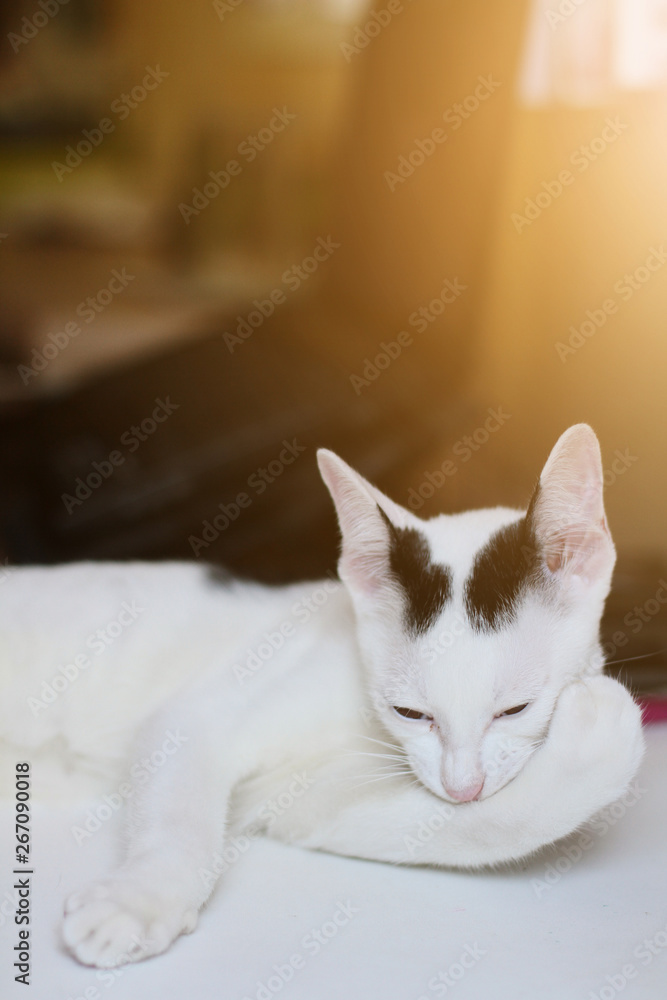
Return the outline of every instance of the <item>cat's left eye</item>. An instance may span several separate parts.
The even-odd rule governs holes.
[[[433,721],[433,717],[424,713],[409,708],[397,706],[392,706],[395,712],[404,718],[412,720],[427,721]]]
[[[497,718],[514,715],[518,714],[528,707],[528,703],[524,703],[519,705],[518,705],[504,711],[495,716]]]

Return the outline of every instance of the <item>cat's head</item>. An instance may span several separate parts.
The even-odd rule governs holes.
[[[381,721],[406,752],[413,771],[432,792],[455,803],[489,796],[511,781],[545,737],[558,694],[574,678],[599,671],[603,662],[598,636],[600,620],[615,561],[615,552],[606,521],[602,499],[603,477],[598,440],[590,427],[579,423],[563,433],[549,457],[526,512],[501,507],[440,516],[424,521],[386,497],[334,454],[323,450],[318,453],[320,470],[334,500],[343,537],[339,573],[353,600],[372,700]]]

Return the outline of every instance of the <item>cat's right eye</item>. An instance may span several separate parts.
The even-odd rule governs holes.
[[[397,706],[393,706],[394,711],[399,715],[406,719],[422,721],[433,721],[433,716],[428,715],[419,711],[404,707]]]
[[[528,707],[528,703],[524,703],[508,709],[503,712],[499,713],[495,718],[499,718],[518,714]]]

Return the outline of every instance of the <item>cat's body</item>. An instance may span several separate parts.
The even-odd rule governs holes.
[[[597,629],[615,558],[602,510],[600,459],[591,429],[577,427],[562,437],[545,469],[527,515],[500,507],[422,522],[378,493],[333,455],[323,453],[320,466],[336,503],[343,536],[340,578],[278,589],[216,579],[206,568],[188,564],[108,565],[16,570],[0,614],[0,626],[15,679],[0,716],[0,731],[9,743],[54,756],[57,744],[66,758],[125,785],[129,815],[126,859],[119,872],[68,900],[64,934],[68,947],[84,963],[108,965],[161,952],[180,932],[191,930],[224,862],[224,844],[261,831],[303,846],[398,863],[480,866],[518,859],[570,832],[626,790],[643,752],[639,711],[624,688],[603,676]],[[90,659],[47,707],[42,685],[79,654]],[[55,590],[66,596],[71,621],[48,607]],[[110,641],[98,654],[92,649],[99,628]],[[17,685],[16,663],[25,664]]]
[[[183,562],[129,563],[82,563],[53,567],[15,567],[0,607],[5,697],[0,701],[0,732],[6,742],[30,752],[41,794],[57,801],[68,798],[68,781],[75,784],[75,794],[100,791],[125,775],[140,729],[160,706],[174,697],[197,699],[197,684],[207,680],[217,697],[242,717],[246,728],[254,723],[262,697],[279,698],[287,672],[301,683],[304,694],[311,684],[326,684],[320,673],[330,662],[321,658],[323,648],[339,663],[338,680],[348,675],[361,705],[361,675],[353,672],[351,613],[349,598],[340,583],[332,579],[277,588],[222,578],[208,565]],[[72,765],[78,761],[89,778],[72,776]]]

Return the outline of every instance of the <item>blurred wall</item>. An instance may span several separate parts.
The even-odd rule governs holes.
[[[480,0],[425,0],[403,4],[401,14],[350,63],[356,77],[349,126],[340,158],[342,180],[338,191],[339,230],[345,247],[334,264],[334,289],[377,324],[387,323],[433,298],[445,278],[458,276],[473,290],[447,324],[451,341],[473,329],[489,262],[488,222],[501,187],[509,145],[509,133],[517,68],[523,40],[527,0],[508,0],[498,5]],[[444,363],[449,348],[445,341],[440,355]],[[378,12],[387,6],[380,0],[373,5]]]
[[[496,6],[477,0],[447,2],[424,0],[418,4],[404,3],[391,24],[360,50],[365,40],[352,33],[350,41],[358,45],[349,61],[353,82],[348,126],[338,159],[338,183],[334,216],[342,247],[328,271],[324,296],[337,331],[331,345],[341,363],[358,374],[369,348],[405,329],[413,340],[396,365],[372,386],[372,393],[397,398],[411,393],[413,407],[451,407],[452,426],[442,425],[443,452],[462,430],[478,418],[464,411],[489,263],[488,219],[499,194],[508,147],[515,78],[522,42],[526,1],[512,0]],[[457,289],[457,295],[444,294],[444,310],[437,301],[447,281]],[[387,4],[376,0],[372,11],[380,16]]]
[[[660,265],[667,210],[663,189],[667,156],[664,95],[658,91],[621,95],[595,106],[526,110],[518,102],[515,77],[526,34],[528,0],[424,0],[406,3],[378,33],[365,28],[389,6],[382,0],[359,13],[353,26],[322,15],[315,6],[245,2],[219,16],[212,4],[117,0],[105,7],[113,41],[104,63],[101,114],[115,95],[140,83],[149,65],[169,74],[103,147],[62,184],[55,180],[47,151],[13,171],[27,185],[39,169],[53,192],[73,196],[88,179],[97,200],[96,179],[107,167],[127,175],[160,212],[175,248],[198,280],[196,261],[211,251],[214,271],[236,277],[232,267],[213,258],[237,219],[237,235],[255,226],[249,244],[263,249],[276,271],[303,258],[312,234],[331,233],[341,246],[317,276],[321,293],[308,302],[317,281],[307,282],[276,317],[280,335],[301,337],[332,371],[353,404],[359,400],[349,382],[380,343],[409,328],[414,345],[362,394],[362,402],[427,415],[439,401],[461,401],[460,414],[443,414],[441,461],[452,439],[473,430],[489,408],[501,406],[512,415],[505,429],[423,513],[476,503],[522,503],[558,434],[573,421],[589,420],[602,437],[611,523],[619,548],[667,549],[662,497],[667,477],[662,440],[667,265]],[[198,220],[187,226],[177,210],[211,169],[220,169],[246,135],[262,127],[277,105],[297,115],[293,123]],[[446,279],[466,288],[422,333],[406,325],[411,314],[437,297]],[[163,296],[181,262],[160,259]],[[415,483],[439,456],[415,458]],[[66,261],[60,265],[92,288],[98,282]],[[151,310],[160,296],[138,276]],[[40,279],[40,306],[48,300],[49,272]],[[493,475],[479,490],[474,477],[483,466]],[[32,59],[47,30],[21,56]],[[25,270],[31,307],[34,267]],[[274,336],[274,327],[267,323],[256,343]]]
[[[211,2],[188,5],[171,0],[136,3],[118,0],[115,6],[117,48],[122,57],[126,84],[141,80],[146,65],[159,64],[171,77],[151,97],[151,108],[140,109],[128,122],[142,151],[142,177],[145,189],[163,202],[181,239],[189,238],[177,211],[178,201],[191,199],[193,186],[206,182],[209,169],[220,170],[237,152],[239,142],[268,123],[276,106],[295,116],[287,132],[264,151],[256,167],[278,187],[289,176],[290,190],[283,189],[280,197],[271,197],[260,190],[257,197],[265,201],[265,212],[273,214],[266,231],[283,233],[279,250],[288,255],[304,236],[293,211],[299,196],[307,201],[313,174],[319,170],[326,180],[330,150],[341,126],[348,78],[338,45],[346,36],[346,26],[318,15],[318,7],[290,9],[290,5],[242,3],[218,14]],[[221,221],[215,206],[198,228],[213,230]],[[227,200],[228,215],[234,193]]]
[[[479,398],[498,397],[513,416],[515,436],[522,442],[517,456],[523,469],[537,473],[557,435],[571,423],[588,420],[600,435],[603,447],[608,515],[618,548],[667,552],[666,490],[667,360],[667,199],[664,192],[667,172],[666,95],[644,93],[617,99],[612,105],[584,109],[516,110],[512,127],[510,162],[490,231],[493,265],[481,328],[476,384]],[[559,189],[558,174],[565,169],[573,177]]]

